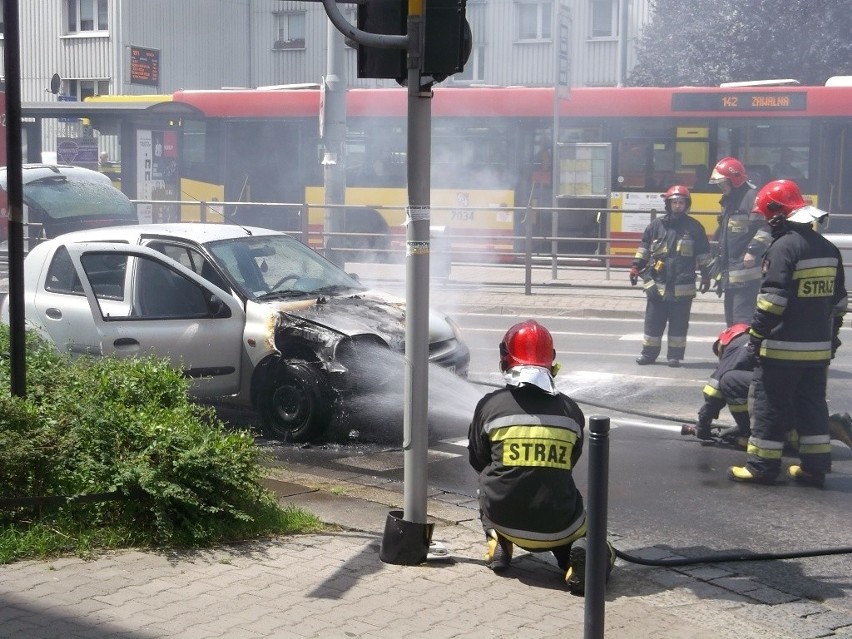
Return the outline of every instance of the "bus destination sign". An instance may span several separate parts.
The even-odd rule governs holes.
[[[799,91],[769,92],[743,92],[738,91],[725,93],[721,92],[705,93],[701,92],[679,93],[672,93],[672,111],[704,111],[719,112],[742,111],[805,111],[807,104],[807,96],[805,92]]]
[[[153,86],[159,86],[159,63],[160,51],[156,49],[152,49],[130,46],[130,82],[134,84],[139,84]]]

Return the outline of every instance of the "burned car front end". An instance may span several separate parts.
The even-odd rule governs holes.
[[[275,315],[273,335],[274,346],[284,359],[304,357],[307,349],[323,369],[335,391],[341,393],[372,391],[402,377],[404,373],[405,329],[404,305],[391,297],[374,291],[366,291],[343,297],[321,297],[308,307],[288,308],[287,304],[280,304]],[[457,326],[446,316],[432,310],[429,320],[429,362],[466,378],[470,358],[469,349],[461,338]]]
[[[405,303],[394,296],[368,288],[311,249],[283,233],[251,236],[211,244],[208,249],[227,277],[246,299],[247,317],[265,316],[264,335],[246,336],[256,341],[265,340],[274,353],[258,365],[254,374],[252,395],[268,431],[279,438],[301,440],[310,439],[324,429],[340,400],[352,394],[376,391],[403,379],[405,370]],[[455,324],[445,314],[429,311],[429,362],[463,377],[467,376],[470,353]]]

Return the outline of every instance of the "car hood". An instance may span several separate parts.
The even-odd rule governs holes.
[[[405,302],[395,296],[378,291],[368,290],[355,295],[339,296],[323,296],[306,300],[275,302],[270,305],[277,311],[315,323],[346,336],[352,336],[364,334],[376,334],[386,341],[392,348],[401,350],[404,344],[405,326]],[[452,327],[444,314],[429,310],[429,342],[434,343],[455,338]]]

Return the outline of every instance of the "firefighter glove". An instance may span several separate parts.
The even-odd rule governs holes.
[[[722,297],[724,290],[721,279],[716,279],[714,286],[717,297]]]
[[[756,339],[752,336],[746,348],[746,355],[747,363],[752,370],[760,366],[760,358],[759,356],[761,340]]]
[[[702,294],[706,293],[710,288],[710,280],[709,276],[702,276],[700,282],[699,288],[699,292]]]
[[[629,276],[630,282],[632,286],[636,286],[638,282],[639,276],[639,270],[638,266],[634,265],[630,268]]]
[[[713,419],[714,419],[712,407],[705,403],[699,410],[695,433],[697,438],[703,440],[707,440],[712,439],[712,431],[711,427]]]

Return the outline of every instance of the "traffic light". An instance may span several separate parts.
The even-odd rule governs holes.
[[[385,35],[405,35],[407,28],[407,0],[368,0],[357,7],[357,28],[366,32]],[[357,74],[359,78],[380,78],[395,79],[401,83],[407,79],[406,53],[405,49],[371,47],[358,44],[357,51]]]
[[[462,70],[470,54],[472,46],[472,37],[465,13],[466,0],[425,0],[425,42],[423,60],[421,67],[422,75],[432,76],[436,82],[441,82],[447,77]]]
[[[420,75],[431,76],[437,83],[449,76],[462,70],[472,49],[472,34],[465,15],[466,0],[425,0],[424,20],[425,24],[424,47]],[[357,28],[366,32],[388,35],[403,35],[407,32],[408,0],[367,0],[357,8]],[[357,57],[358,78],[386,78],[395,79],[402,84],[407,80],[406,50],[386,49],[359,45]]]

